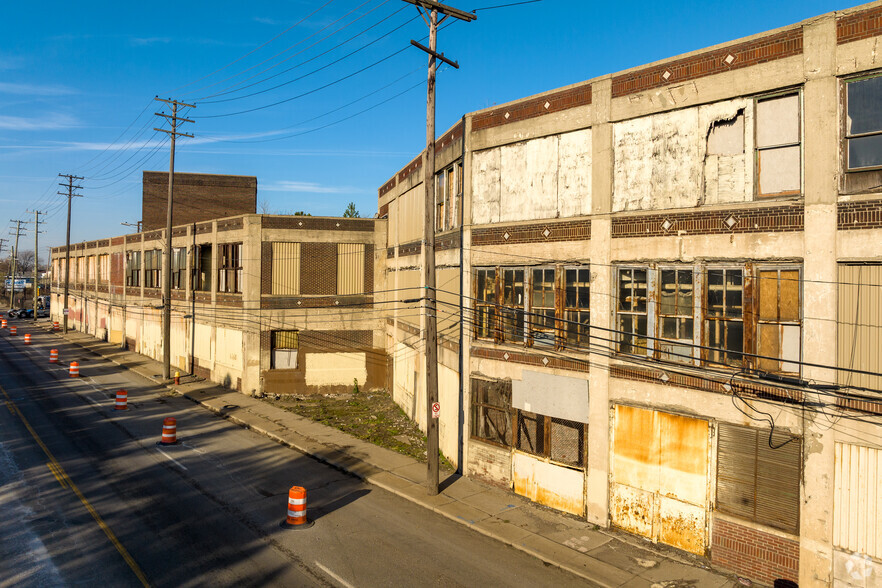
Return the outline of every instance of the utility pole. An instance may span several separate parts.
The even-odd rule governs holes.
[[[68,180],[67,184],[61,183],[59,185],[67,189],[67,193],[61,192],[57,193],[68,197],[65,259],[64,291],[63,296],[63,333],[67,334],[68,330],[69,294],[70,256],[70,238],[71,216],[71,204],[72,198],[82,196],[74,193],[74,190],[83,188],[80,186],[75,186],[73,181],[85,179],[81,177],[69,174],[58,174],[59,177],[66,177]]]
[[[27,211],[35,213],[34,230],[35,245],[34,252],[35,260],[34,258],[33,285],[33,306],[34,314],[33,319],[36,324],[37,319],[38,283],[38,269],[39,255],[38,242],[39,226],[43,221],[39,220],[40,211],[37,210],[33,211]]]
[[[12,283],[10,298],[10,309],[14,308],[15,278],[17,256],[19,253],[19,238],[21,231],[21,225],[25,223],[20,220],[12,220],[10,221],[16,223],[15,247],[12,251],[12,276],[11,285]]]
[[[434,185],[435,163],[435,93],[436,59],[459,69],[459,65],[436,52],[438,25],[450,16],[468,22],[476,19],[475,15],[429,0],[403,0],[408,3],[415,5],[430,29],[428,49],[412,39],[410,43],[429,54],[428,67],[426,129],[426,159],[424,166],[425,207],[424,222],[424,236],[422,245],[424,270],[425,348],[425,358],[427,434],[427,487],[429,495],[437,495],[439,491],[439,446],[438,415],[437,332],[435,258],[435,204]],[[439,21],[438,14],[443,15]]]
[[[171,130],[154,128],[154,130],[167,133],[171,136],[170,166],[168,192],[166,234],[166,243],[163,267],[164,278],[163,283],[163,314],[162,318],[163,336],[163,378],[167,380],[170,376],[171,350],[170,346],[171,330],[170,324],[171,314],[171,280],[172,226],[174,175],[176,137],[183,136],[193,138],[192,134],[181,133],[177,132],[178,124],[182,122],[195,122],[178,116],[178,107],[184,107],[195,108],[195,105],[187,104],[174,100],[166,100],[155,96],[155,100],[171,105],[172,114],[154,113],[158,116],[166,118],[171,124]]]
[[[135,227],[136,227],[137,232],[140,233],[141,231],[142,221],[136,221],[136,223],[123,222],[119,223],[124,226]]]

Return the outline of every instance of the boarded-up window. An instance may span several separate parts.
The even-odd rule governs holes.
[[[87,278],[89,282],[95,282],[96,278],[96,256],[92,255],[87,257]]]
[[[85,266],[86,258],[84,257],[77,257],[77,277],[76,282],[83,282],[86,278],[86,264]]]
[[[337,247],[337,295],[363,294],[364,290],[365,245],[361,243],[339,243]]]
[[[757,360],[759,369],[768,372],[781,372],[798,374],[800,370],[801,322],[800,287],[800,272],[798,268],[771,269],[767,268],[760,268],[757,276],[759,296],[759,305],[757,333]]]
[[[288,330],[284,331],[273,331],[271,334],[271,369],[297,369],[298,365],[299,331],[295,330]]]
[[[300,295],[300,243],[284,242],[273,242],[272,247],[272,274],[271,294],[285,296]]]
[[[721,423],[719,429],[717,475],[717,510],[746,520],[796,534],[799,529],[799,503],[802,459],[801,439],[784,433],[737,426]]]
[[[834,525],[833,542],[836,547],[882,559],[882,486],[879,482],[882,477],[882,451],[869,447],[845,443],[836,443],[835,449],[834,504]]]
[[[512,409],[511,404],[512,385],[510,380],[500,381],[495,381],[471,378],[471,437],[506,446],[511,444],[512,429],[511,422]]]
[[[846,123],[847,167],[849,171],[873,168],[882,166],[882,75],[871,78],[851,81],[846,84],[846,102],[847,114]]]
[[[838,366],[843,368],[878,373],[882,373],[882,264],[839,264],[839,272],[838,315],[837,319],[838,341]],[[882,389],[882,376],[840,371],[838,375],[838,383],[843,386]]]
[[[801,188],[800,103],[798,93],[757,100],[756,109],[757,192],[760,197],[800,194]]]
[[[98,256],[98,271],[97,280],[100,282],[105,282],[109,280],[110,276],[110,256],[107,254],[102,254]]]

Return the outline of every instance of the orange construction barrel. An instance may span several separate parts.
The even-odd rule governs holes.
[[[59,329],[59,322],[55,321],[53,323],[53,329],[54,331],[58,331]]]
[[[27,332],[24,336],[24,344],[26,345],[30,345],[31,343],[31,335],[28,333]]]
[[[14,336],[17,335],[17,327],[15,326],[11,326],[9,327],[10,333],[10,335]]]
[[[115,410],[127,410],[127,391],[121,389],[116,392]]]
[[[57,363],[58,361],[58,350],[56,349],[51,349],[49,355],[49,362],[52,363]]]
[[[168,417],[164,419],[160,445],[172,445],[176,443],[176,419],[173,417]]]
[[[289,491],[287,514],[285,521],[280,525],[286,528],[298,529],[309,528],[315,523],[307,519],[306,512],[307,508],[306,489],[298,486],[292,486]]]
[[[5,319],[0,319],[0,328],[7,328],[7,320]]]
[[[78,362],[71,362],[69,368],[69,376],[72,377],[79,377],[79,366]]]

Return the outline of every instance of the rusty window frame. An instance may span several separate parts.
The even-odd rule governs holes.
[[[447,183],[448,179],[447,168],[435,174],[435,232],[443,232],[446,228],[446,218],[445,213],[446,209]]]
[[[476,339],[491,340],[497,340],[498,336],[497,314],[498,288],[497,278],[498,274],[496,267],[481,267],[475,269],[474,280],[474,296],[475,302],[474,335]]]
[[[498,267],[499,285],[498,291],[499,297],[498,315],[499,325],[499,340],[503,342],[512,342],[523,343],[526,339],[526,313],[528,309],[526,305],[527,269],[521,266]]]
[[[796,196],[802,194],[804,182],[803,162],[804,158],[803,95],[800,89],[793,89],[755,97],[754,102],[754,194],[756,199],[770,199],[780,197]],[[797,115],[799,128],[799,136],[796,142],[783,143],[761,147],[757,146],[757,125],[759,124],[758,109],[761,102],[769,101],[783,98],[796,95],[798,107]],[[800,154],[800,168],[799,172],[800,178],[800,187],[796,190],[773,193],[760,193],[761,152],[799,146]]]
[[[511,380],[492,380],[472,377],[471,382],[471,412],[470,437],[488,443],[505,447],[511,447],[513,434],[511,401],[512,387]]]
[[[616,348],[618,353],[650,357],[652,353],[652,342],[648,335],[652,332],[650,322],[651,314],[650,301],[650,294],[652,290],[650,283],[650,275],[652,270],[651,266],[617,266],[615,274],[616,302],[616,319],[617,343]],[[623,288],[624,280],[626,276],[631,287]],[[637,281],[639,272],[642,272],[642,282]],[[641,316],[643,321],[642,333],[640,327],[640,322]],[[642,283],[642,288],[637,287]],[[642,334],[643,338],[638,337]]]
[[[144,286],[148,288],[158,288],[161,286],[160,279],[161,267],[162,263],[161,258],[161,249],[152,249],[144,251]]]
[[[777,361],[755,357],[756,367],[761,371],[775,373],[799,375],[802,356],[802,298],[802,268],[798,265],[779,265],[758,265],[755,270],[756,307],[753,314],[756,318],[754,344],[755,354],[759,356],[778,357]],[[797,357],[793,361],[783,362],[784,329],[797,329],[796,341],[799,349]],[[777,326],[779,338],[773,342],[765,337],[763,333],[768,333]],[[774,280],[774,304],[768,301],[770,287],[769,280]],[[774,278],[762,276],[772,272],[776,274]],[[775,316],[770,316],[769,312],[773,307]],[[782,277],[782,271],[790,275]],[[795,297],[795,301],[790,298]],[[786,369],[792,367],[796,369]]]
[[[584,470],[587,465],[587,424],[551,416],[515,409],[516,423],[512,445],[516,450],[546,459],[553,463]],[[575,434],[575,441],[571,438]]]
[[[800,488],[803,472],[802,438],[779,431],[718,423],[717,464],[717,476],[715,509],[731,516],[798,535],[800,526]]]
[[[242,242],[238,243],[224,243],[218,245],[218,292],[231,293],[241,293],[241,288],[242,266],[241,258]]]
[[[705,278],[704,291],[702,297],[703,324],[702,326],[704,345],[702,356],[705,363],[718,366],[725,365],[737,368],[746,367],[743,353],[751,347],[745,343],[749,338],[748,331],[750,327],[748,298],[746,294],[746,279],[748,272],[743,265],[709,265],[704,269]],[[722,314],[712,315],[711,294],[716,288],[713,277],[718,272],[722,272]],[[711,336],[711,324],[718,324],[722,331],[720,338],[720,345],[716,345]],[[736,273],[740,273],[740,288],[729,288],[728,277]],[[728,293],[736,290],[740,291],[740,312],[735,312],[736,305],[729,303],[735,298]],[[728,348],[728,344],[740,340],[740,348],[736,351]],[[740,337],[737,329],[741,328]]]
[[[655,304],[655,314],[656,336],[654,357],[659,360],[687,364],[697,365],[699,360],[698,347],[694,344],[700,340],[702,276],[701,267],[678,265],[664,265],[657,268],[656,282],[657,290]],[[670,277],[672,271],[674,279],[674,294],[673,307],[667,304],[666,285],[666,277]],[[687,304],[680,302],[680,284],[686,282],[688,273],[688,279],[691,302]],[[666,328],[673,320],[679,337],[669,337]]]
[[[559,316],[557,309],[557,272],[555,266],[535,266],[529,268],[529,294],[528,298],[529,304],[529,344],[546,347],[556,345],[557,320]],[[537,273],[539,278],[539,290],[537,290]]]
[[[450,230],[459,226],[460,205],[462,190],[462,164],[461,160],[449,165],[435,174],[435,232],[441,232]]]
[[[562,270],[561,306],[563,310],[563,324],[560,330],[562,341],[562,346],[577,349],[587,349],[590,344],[590,265],[582,266],[565,266]]]

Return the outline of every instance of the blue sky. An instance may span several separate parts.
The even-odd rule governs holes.
[[[425,140],[425,56],[408,42],[425,37],[428,30],[413,6],[400,0],[281,0],[258,2],[192,0],[185,4],[146,5],[142,3],[94,1],[79,2],[5,3],[0,37],[0,218],[33,220],[25,211],[36,207],[48,213],[39,249],[64,243],[66,199],[58,195],[58,172],[84,176],[82,197],[74,201],[71,242],[124,234],[133,230],[119,224],[140,219],[141,170],[168,170],[168,147],[153,129],[162,122],[152,114],[165,111],[153,96],[196,102],[197,108],[186,114],[196,121],[180,129],[196,136],[178,141],[176,171],[253,175],[258,177],[258,201],[272,212],[303,210],[316,215],[340,215],[351,200],[364,217],[376,213],[376,189],[421,151]],[[550,0],[496,8],[519,0],[461,0],[451,6],[478,13],[474,23],[454,22],[439,32],[439,50],[462,65],[459,70],[444,67],[438,77],[437,124],[439,135],[467,112],[800,21],[853,4],[814,1],[650,2],[604,3]],[[29,232],[21,248],[32,248],[33,235]]]

